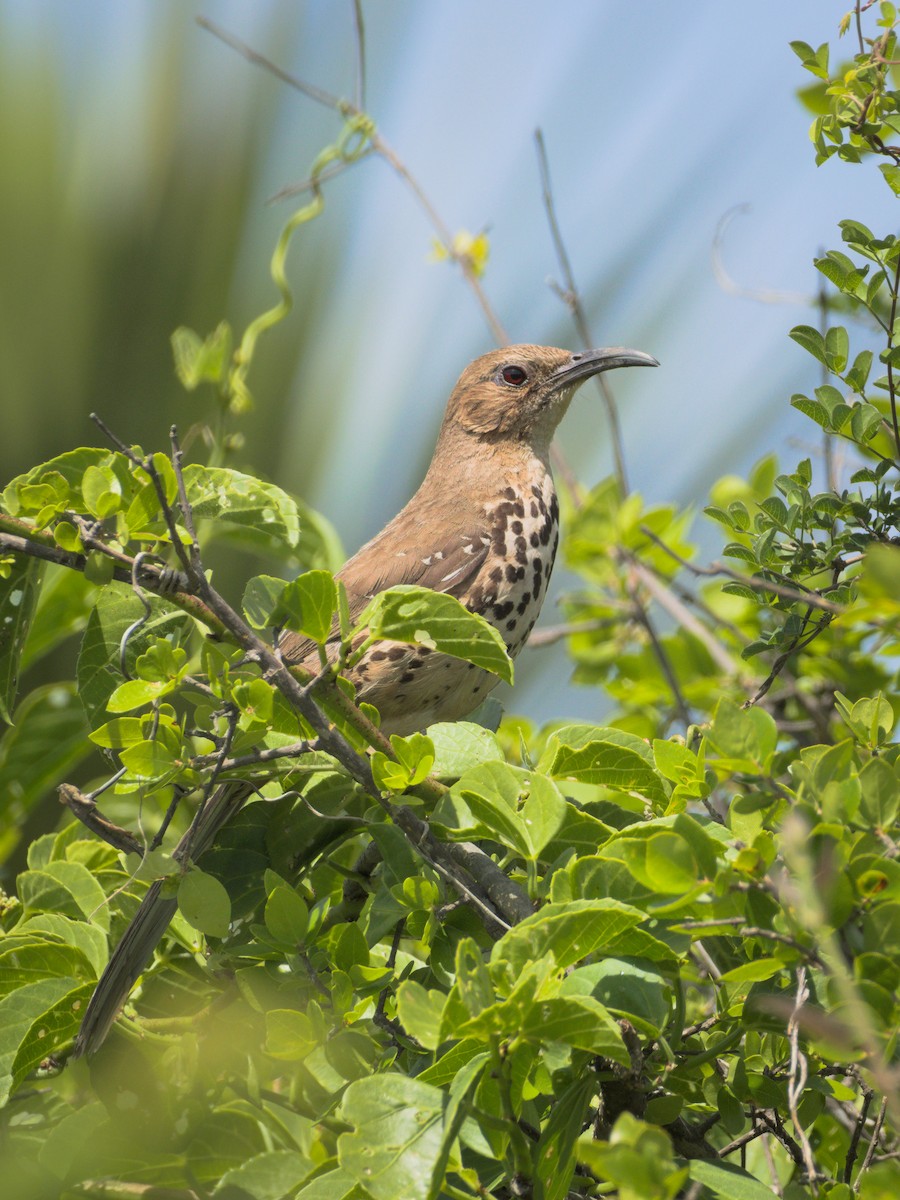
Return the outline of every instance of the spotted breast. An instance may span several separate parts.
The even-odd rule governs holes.
[[[456,595],[469,610],[480,614],[499,631],[512,658],[523,648],[541,610],[557,548],[559,532],[559,508],[551,474],[542,468],[502,490],[484,505],[482,522],[462,534],[454,551],[436,551],[422,559],[431,572],[445,564],[449,569],[435,579],[433,587]],[[373,648],[351,673],[360,699],[376,705],[389,732],[407,734],[436,721],[456,720],[471,713],[498,683],[498,677],[471,664],[433,651],[429,647],[383,642]]]

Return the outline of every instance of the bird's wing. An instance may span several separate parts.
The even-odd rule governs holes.
[[[346,587],[351,621],[356,621],[372,597],[396,585],[413,584],[458,597],[465,591],[485,561],[490,547],[490,536],[486,529],[473,529],[471,533],[457,534],[441,546],[425,545],[423,538],[404,539],[399,543],[408,547],[402,551],[391,550],[398,544],[398,538],[380,535],[349,560],[337,575]],[[292,663],[299,663],[316,652],[315,642],[289,633],[279,642],[282,653]],[[330,641],[336,641],[340,633],[335,621]]]

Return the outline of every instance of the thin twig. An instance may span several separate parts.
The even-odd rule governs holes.
[[[544,203],[551,235],[565,286],[563,297],[571,313],[584,350],[590,349],[595,345],[574,275],[556,214],[547,154],[542,132],[538,127],[534,135]],[[617,408],[611,386],[602,373],[594,377],[606,409],[609,426],[617,481],[622,495],[628,495],[628,486],[623,443]]]
[[[616,550],[617,559],[629,567],[629,577],[625,581],[625,588],[635,608],[637,622],[643,627],[649,640],[654,655],[666,680],[680,719],[687,730],[691,723],[690,711],[680,686],[676,673],[666,650],[657,634],[653,623],[639,593],[636,579],[630,577],[637,575],[626,551]]]
[[[743,702],[742,707],[746,709],[752,707],[765,696],[776,679],[793,655],[804,649],[823,632],[833,619],[831,615],[826,613],[816,622],[812,631],[804,638],[800,633],[790,642],[788,646],[775,660],[767,676],[758,687],[754,695]],[[808,616],[803,628],[807,628]]]
[[[449,257],[459,265],[470,288],[474,294],[497,345],[509,344],[510,339],[489,301],[470,260],[454,248],[452,235],[421,186],[396,153],[377,132],[373,132],[370,141],[371,148],[387,163],[409,188],[423,210]],[[320,88],[305,82],[278,67],[275,63],[252,49],[248,44],[228,33],[206,17],[197,17],[198,24],[218,38],[253,64],[262,68],[316,102],[335,111],[344,118],[364,115],[357,106]]]
[[[898,424],[898,412],[891,357],[898,299],[898,292],[900,292],[900,256],[898,256],[894,277],[891,299],[890,317],[888,324],[888,354],[886,362],[891,415],[894,439],[898,455],[900,455],[900,424]]]
[[[320,747],[318,740],[305,739],[282,747],[263,749],[237,757],[223,759],[219,768],[220,772],[232,771],[264,764],[284,758],[294,758],[313,752]],[[209,754],[195,757],[189,761],[192,768],[201,769],[218,762],[218,754]]]
[[[809,997],[806,966],[799,966],[796,971],[797,986],[794,1007],[787,1025],[787,1031],[790,1047],[790,1072],[787,1090],[787,1103],[795,1131],[798,1137],[809,1186],[814,1197],[818,1197],[819,1191],[817,1182],[818,1174],[812,1148],[799,1116],[798,1107],[808,1080],[808,1062],[800,1047],[800,1032],[799,1015]]]
[[[874,1094],[873,1090],[862,1084],[863,1090],[863,1100],[855,1122],[845,1162],[843,1177],[844,1182],[849,1184],[852,1179],[853,1168],[858,1152],[859,1143],[868,1117],[868,1113]]]
[[[685,629],[701,642],[713,660],[726,675],[732,676],[738,673],[733,659],[708,630],[685,606],[666,584],[649,568],[634,555],[625,551],[634,569],[638,574],[642,583],[660,605]]]
[[[623,623],[627,620],[633,618],[634,614],[625,613],[611,617],[536,628],[528,637],[528,646],[533,648],[551,645],[572,636],[584,633],[600,632]]]
[[[101,813],[92,796],[86,795],[73,785],[63,783],[57,788],[59,801],[69,809],[77,819],[95,834],[114,848],[127,853],[143,854],[143,845],[133,833],[113,823]]]
[[[886,1096],[882,1101],[879,1111],[867,1149],[866,1155],[860,1168],[860,1172],[854,1185],[854,1191],[858,1191],[863,1176],[872,1163],[886,1115],[888,1101]]]
[[[365,28],[361,0],[352,0],[354,24],[354,37],[356,56],[355,104],[357,109],[364,110],[366,106],[366,67]]]
[[[647,525],[641,525],[641,531],[673,559],[697,577],[714,577],[722,575],[762,593],[769,592],[789,600],[802,602],[828,613],[840,615],[846,611],[845,607],[828,600],[819,591],[780,584],[759,575],[748,576],[729,567],[717,560],[705,567],[692,563],[670,547],[652,530]]]

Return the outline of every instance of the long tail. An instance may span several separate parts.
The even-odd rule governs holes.
[[[162,895],[163,880],[152,884],[116,948],[93,993],[74,1044],[73,1057],[94,1053],[101,1045],[137,979],[146,967],[177,909],[176,899]],[[254,790],[246,784],[234,783],[220,787],[209,800],[195,828],[184,835],[173,853],[177,859],[189,853],[194,862],[211,845],[222,826],[234,816]]]

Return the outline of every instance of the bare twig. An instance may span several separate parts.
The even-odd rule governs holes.
[[[717,560],[705,567],[698,566],[683,557],[665,543],[655,532],[645,525],[641,525],[641,531],[672,558],[696,577],[709,577],[724,576],[741,583],[761,593],[770,592],[783,598],[804,603],[828,613],[839,615],[845,612],[845,607],[829,600],[819,591],[795,586],[784,585],[758,575],[749,576],[733,569]]]
[[[845,1162],[843,1177],[844,1182],[849,1184],[852,1179],[852,1174],[857,1155],[860,1141],[867,1119],[874,1093],[867,1085],[862,1083],[863,1097],[861,1106],[855,1122]]]
[[[509,337],[489,301],[470,260],[454,248],[452,235],[419,183],[395,152],[376,130],[370,138],[371,149],[384,160],[408,187],[425,213],[427,218],[448,256],[458,264],[481,309],[489,328],[498,345],[509,344]],[[274,62],[255,51],[247,44],[205,17],[197,17],[198,24],[240,54],[251,63],[262,68],[316,102],[335,111],[344,118],[364,115],[359,107],[320,88],[309,84],[278,67]]]
[[[569,637],[582,633],[599,632],[621,624],[635,615],[624,613],[612,617],[568,623],[552,626],[540,627],[532,631],[528,639],[529,647],[541,647],[554,644]]]
[[[830,614],[826,613],[815,623],[812,631],[805,638],[800,633],[791,641],[787,647],[774,661],[767,677],[762,681],[754,695],[743,702],[742,707],[746,709],[754,705],[765,696],[776,679],[793,655],[803,649],[819,636],[831,622],[833,618]],[[808,616],[803,627],[804,631],[808,626]]]
[[[657,602],[685,629],[701,642],[713,660],[726,675],[732,676],[737,674],[735,661],[707,629],[686,607],[667,584],[634,555],[626,551],[629,559],[643,584]]]
[[[590,349],[595,345],[574,275],[556,214],[547,155],[542,131],[537,129],[534,135],[545,208],[551,235],[565,288],[561,294],[571,313],[583,348]],[[602,373],[594,378],[605,406],[609,423],[616,477],[623,497],[628,491],[628,486],[623,443],[617,408],[610,383]]]
[[[57,789],[60,802],[68,808],[76,818],[95,834],[114,848],[127,853],[143,854],[143,845],[133,833],[113,823],[101,813],[92,796],[83,793],[73,785],[62,783]]]
[[[898,424],[898,413],[896,392],[893,374],[893,368],[890,352],[893,348],[893,344],[898,298],[900,291],[900,257],[896,265],[891,296],[891,303],[890,316],[888,324],[888,337],[887,348],[889,353],[886,362],[892,426],[895,446],[900,456],[900,424]]]
[[[361,0],[352,0],[354,24],[354,36],[356,55],[355,105],[357,109],[364,110],[366,106],[366,69],[365,28]]]
[[[882,1101],[868,1145],[866,1154],[854,1185],[854,1191],[858,1191],[864,1174],[872,1163],[886,1115],[888,1101],[886,1096]]]
[[[808,1081],[808,1062],[800,1047],[800,1036],[799,1015],[809,997],[806,966],[800,966],[796,971],[797,985],[794,1008],[786,1028],[790,1046],[790,1071],[787,1090],[787,1105],[800,1146],[809,1186],[814,1197],[819,1195],[817,1180],[818,1174],[812,1149],[799,1115],[798,1106]]]
[[[628,576],[625,581],[625,586],[636,613],[636,620],[646,632],[651,648],[671,692],[676,710],[686,730],[691,723],[690,711],[680,687],[676,672],[652,622],[638,590],[636,572],[630,556],[623,550],[616,550],[617,560],[628,568]]]

